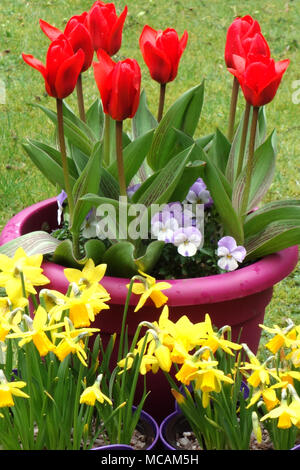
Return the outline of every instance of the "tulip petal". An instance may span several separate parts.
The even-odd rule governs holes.
[[[86,71],[91,65],[93,59],[94,51],[92,43],[91,37],[86,27],[79,22],[67,36],[70,43],[75,54],[81,48],[84,53],[85,57],[83,66],[82,71]]]
[[[116,54],[119,50],[121,46],[122,38],[122,32],[128,9],[126,5],[123,11],[117,20],[112,29],[108,40],[108,52],[110,56]]]
[[[155,80],[162,84],[167,83],[171,75],[172,70],[172,66],[170,61],[166,53],[155,47],[149,42],[144,43],[144,58],[145,62],[149,69],[151,77]]]
[[[155,46],[156,42],[156,38],[157,32],[156,30],[147,25],[145,25],[142,32],[139,40],[139,44],[143,55],[144,55],[144,46],[146,42],[149,42]]]
[[[47,76],[47,71],[45,66],[41,61],[37,59],[32,55],[23,53],[22,56],[23,60],[29,65],[40,72],[43,76],[45,79]]]
[[[107,79],[112,72],[115,66],[115,63],[105,51],[101,49],[97,50],[97,55],[99,62],[94,62],[93,65],[95,80],[100,93],[103,105],[104,112],[108,114],[108,101],[110,93],[111,88],[111,84],[110,84]]]
[[[63,99],[68,96],[72,93],[75,87],[84,62],[84,52],[80,49],[77,53],[65,60],[59,68],[56,77],[55,84],[55,88],[58,98]]]
[[[55,27],[51,25],[45,21],[41,19],[40,18],[39,23],[41,28],[45,35],[52,41],[56,40],[62,33],[63,35],[62,31]]]

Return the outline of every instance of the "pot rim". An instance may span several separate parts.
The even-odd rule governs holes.
[[[195,303],[208,304],[232,300],[261,292],[272,287],[290,274],[296,266],[298,261],[298,244],[262,258],[250,265],[231,272],[196,278],[168,280],[172,288],[164,291],[168,298],[168,305],[184,306],[195,305]],[[5,243],[23,234],[24,223],[41,209],[50,208],[56,203],[56,196],[34,204],[17,213],[4,227],[0,237],[0,245]],[[110,292],[112,304],[119,304],[124,302],[128,291],[127,286],[130,280],[125,278],[105,276],[100,283]],[[44,274],[49,277],[55,272],[55,276],[61,276],[61,282],[66,283],[63,271],[64,267],[51,262],[43,262]],[[132,294],[129,305],[136,305],[139,297]]]

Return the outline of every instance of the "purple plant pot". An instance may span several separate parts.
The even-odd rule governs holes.
[[[159,432],[160,440],[165,450],[171,451],[180,450],[176,443],[176,436],[179,431],[179,433],[191,431],[191,429],[186,419],[183,414],[179,411],[175,411],[167,416],[162,422],[160,426]]]
[[[274,285],[289,275],[298,263],[298,247],[294,246],[268,256],[250,265],[232,272],[206,277],[187,279],[179,279],[168,281],[172,286],[166,293],[168,297],[169,315],[170,319],[175,322],[185,313],[193,323],[203,321],[206,313],[209,313],[213,324],[219,328],[225,325],[230,325],[232,330],[232,340],[245,342],[255,354],[257,351],[261,335],[261,329],[258,325],[263,323],[265,310],[271,299]],[[4,228],[0,237],[0,245],[5,243],[21,235],[37,230],[41,230],[45,223],[52,229],[57,228],[57,209],[56,198],[51,198],[28,207],[13,217]],[[101,328],[102,337],[120,332],[129,279],[105,276],[102,281],[103,286],[107,289],[111,297],[109,314],[102,313],[97,316],[93,326]],[[174,403],[168,384],[161,372],[149,377],[148,388],[152,391],[145,408],[159,422],[174,409]],[[133,336],[139,323],[143,320],[151,322],[158,319],[161,311],[155,308],[152,301],[148,301],[140,312],[134,314],[134,309],[138,301],[138,296],[132,294],[128,314],[128,330],[129,338]],[[66,292],[68,286],[68,282],[64,275],[64,267],[50,262],[43,263],[44,274],[51,280],[48,288]]]
[[[295,446],[290,450],[300,450],[300,444]]]
[[[156,448],[159,438],[159,427],[157,423],[153,417],[148,413],[142,410],[140,419],[137,428],[138,430],[147,436],[146,446],[144,450],[153,450]],[[130,445],[122,444],[114,444],[105,446],[97,447],[90,450],[105,451],[111,451],[134,450]]]

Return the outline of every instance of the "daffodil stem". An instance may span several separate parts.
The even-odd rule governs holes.
[[[238,96],[239,88],[239,84],[238,79],[234,76],[232,87],[231,101],[230,108],[229,120],[228,129],[228,138],[229,142],[232,142],[234,132],[234,128],[236,111]]]
[[[78,425],[78,413],[80,398],[80,394],[82,383],[81,384],[83,374],[83,370],[84,366],[80,361],[79,371],[77,379],[77,385],[76,389],[74,402],[73,407],[74,405],[73,424],[73,448],[74,450],[78,449],[79,442],[78,441],[78,434],[77,436],[78,430],[77,431]]]
[[[128,291],[125,302],[123,314],[121,330],[120,335],[119,347],[118,354],[118,362],[120,361],[124,354],[123,348],[124,340],[125,329],[127,316],[129,304],[129,301],[131,296],[134,279],[131,279],[128,289]]]
[[[58,135],[61,155],[63,172],[66,194],[67,192],[67,197],[70,216],[70,224],[72,224],[73,218],[74,208],[74,204],[69,175],[68,163],[67,159],[65,142],[64,133],[63,110],[63,101],[57,97],[56,104],[57,102],[57,113],[58,131]]]
[[[251,106],[247,101],[245,109],[243,126],[241,139],[240,146],[238,164],[236,176],[237,179],[242,170],[243,166],[245,150],[247,138],[248,130],[249,118]]]
[[[117,160],[118,174],[120,190],[120,195],[125,197],[127,196],[126,185],[124,168],[123,153],[122,137],[123,131],[123,121],[116,121],[116,146]]]
[[[82,79],[82,74],[80,74],[77,81],[76,87],[77,97],[78,107],[80,118],[83,122],[87,122],[86,121],[85,109],[83,92]]]
[[[163,116],[164,105],[165,101],[166,85],[167,84],[161,84],[160,86],[160,90],[159,103],[158,110],[157,121],[160,122]]]
[[[257,123],[258,119],[259,107],[253,107],[252,121],[251,125],[249,145],[248,160],[247,159],[246,176],[245,185],[243,195],[242,197],[241,212],[242,217],[245,217],[247,214],[249,200],[251,181],[254,163],[254,159],[255,143]]]

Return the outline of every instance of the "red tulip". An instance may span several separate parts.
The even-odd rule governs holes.
[[[228,69],[232,74],[237,77],[244,94],[246,101],[253,106],[257,107],[262,106],[272,101],[275,96],[283,75],[287,68],[290,62],[289,59],[276,62],[271,58],[264,56],[253,54],[249,54],[246,59],[236,56],[233,58],[235,64],[239,64],[236,68]]]
[[[241,18],[236,18],[228,29],[227,33],[225,51],[225,61],[228,68],[234,68],[233,55],[242,56],[240,57],[246,58],[248,53],[251,53],[263,55],[270,57],[270,50],[267,42],[261,33],[260,24],[249,15]]]
[[[44,78],[46,90],[49,95],[56,98],[63,99],[71,94],[75,87],[84,62],[84,53],[81,49],[74,53],[71,45],[64,35],[61,35],[51,43],[48,50],[46,60],[46,66],[40,61],[31,55],[22,54],[23,59],[26,63],[40,72]]]
[[[122,121],[127,118],[132,118],[135,114],[137,110],[140,96],[141,74],[140,68],[136,60],[132,59],[128,59],[115,63],[104,50],[99,49],[97,55],[99,62],[93,63],[95,79],[101,96],[104,112],[112,117],[115,121]]]
[[[96,1],[92,7],[88,14],[86,23],[92,39],[94,50],[103,49],[111,56],[117,53],[121,47],[123,27],[127,13],[127,5],[124,9],[119,18],[116,13],[116,9],[114,3],[105,3],[101,1]]]
[[[188,40],[188,34],[185,30],[182,37],[179,41],[177,32],[173,29],[169,28],[164,31],[159,30],[157,31],[147,25],[145,25],[141,34],[139,42],[144,61],[149,69],[151,77],[158,82],[162,84],[172,81],[176,78],[178,70],[179,62]]]
[[[87,16],[86,12],[79,16],[73,16],[68,22],[65,28],[64,33],[55,27],[44,21],[40,19],[40,26],[42,30],[51,41],[55,40],[63,33],[69,41],[72,47],[74,52],[76,52],[80,49],[82,49],[85,55],[84,64],[83,62],[82,72],[86,71],[91,65],[93,58],[94,51],[92,42],[90,34],[85,24]]]

